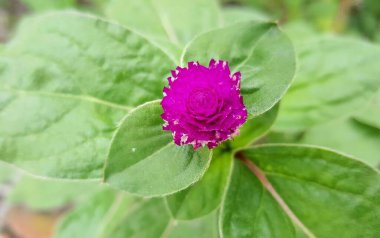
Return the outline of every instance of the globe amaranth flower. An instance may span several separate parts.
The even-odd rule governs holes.
[[[228,62],[220,60],[219,61],[211,60],[208,67],[201,65],[197,62],[189,62],[187,67],[183,68],[179,67],[172,71],[172,76],[168,78],[169,86],[163,89],[164,98],[161,103],[164,112],[161,116],[165,123],[162,129],[172,131],[174,142],[178,145],[191,144],[195,149],[206,145],[211,149],[226,140],[231,138],[239,133],[239,128],[247,120],[247,111],[240,93],[240,87],[241,73],[237,72],[231,75]]]

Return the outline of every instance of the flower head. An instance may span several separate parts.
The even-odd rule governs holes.
[[[174,142],[178,145],[191,144],[195,149],[207,145],[210,149],[239,133],[239,128],[247,120],[247,111],[243,103],[243,99],[240,93],[240,87],[241,73],[237,72],[231,75],[228,62],[219,60],[220,61],[211,60],[208,67],[201,65],[197,62],[189,62],[187,67],[184,68],[178,67],[172,72],[172,76],[168,78],[169,83],[169,87],[163,89],[164,98],[161,102],[164,112],[161,116],[165,122],[163,129],[172,131]]]

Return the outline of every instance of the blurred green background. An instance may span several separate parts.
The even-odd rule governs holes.
[[[319,32],[331,32],[354,35],[372,41],[380,41],[379,27],[380,23],[380,3],[376,0],[219,0],[224,7],[244,8],[247,14],[256,14],[258,17],[278,20],[283,25],[289,23],[300,21],[306,23]],[[52,10],[72,9],[73,8],[102,15],[109,1],[107,0],[0,0],[0,38],[1,42],[5,42],[11,37],[13,29],[18,21],[26,15]]]
[[[288,32],[294,42],[302,42],[305,38],[327,34],[333,34],[350,37],[365,42],[380,44],[380,0],[375,0],[221,0],[220,3],[228,19],[235,20],[245,19],[276,20]],[[7,165],[0,163],[0,226],[3,226],[0,238],[11,238],[15,237],[36,238],[52,237],[54,226],[59,218],[87,196],[96,191],[104,189],[102,185],[96,185],[98,181],[91,181],[84,183],[53,181],[32,177]],[[261,142],[288,142],[314,144],[325,146],[359,157],[371,164],[378,165],[380,154],[380,127],[379,120],[372,120],[380,110],[380,99],[378,95],[362,106],[362,111],[327,121],[306,129],[293,131],[283,130],[282,126],[275,127]],[[5,43],[11,40],[18,22],[26,16],[54,10],[69,9],[77,9],[102,16],[105,14],[109,1],[105,0],[0,0],[0,43]]]

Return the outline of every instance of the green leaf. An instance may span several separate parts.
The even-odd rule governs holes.
[[[358,122],[352,119],[347,119],[345,120],[337,120],[311,128],[305,133],[301,141],[303,143],[323,146],[337,150],[353,156],[373,166],[380,165],[380,129],[369,126]]]
[[[118,120],[122,117],[123,111],[97,103],[76,98],[51,95],[27,93],[8,90],[1,94],[5,100],[0,102],[4,105],[0,113],[0,159],[13,164],[30,172],[41,176],[65,178],[79,178],[84,179],[101,177],[103,165],[113,131]]]
[[[36,210],[48,210],[60,208],[64,206],[71,205],[84,200],[88,196],[101,188],[98,183],[80,182],[71,182],[56,180],[49,180],[27,176],[23,176],[14,187],[8,197],[8,202],[13,205],[21,205]]]
[[[112,231],[123,219],[128,213],[132,212],[135,207],[140,205],[141,201],[135,198],[119,193],[115,193],[113,190],[105,189],[102,191],[97,193],[84,203],[64,216],[58,225],[54,237],[59,238],[70,238],[74,237],[89,238],[115,237]]]
[[[287,130],[300,130],[338,118],[351,115],[358,111],[366,102],[376,92],[380,85],[378,61],[380,61],[380,47],[363,41],[334,36],[324,36],[300,43],[296,46],[300,63],[296,76],[295,81],[282,101],[278,119],[276,125],[276,129]]]
[[[151,199],[143,203],[139,209],[132,210],[115,228],[112,232],[112,237],[117,238],[134,237],[138,238],[163,237],[167,233],[167,229],[171,227],[172,225],[171,219],[169,214],[162,199]]]
[[[25,78],[8,80],[6,86],[23,90],[36,90],[90,97],[123,107],[134,107],[144,102],[162,98],[162,89],[167,83],[166,77],[168,73],[175,65],[174,61],[168,55],[145,38],[119,25],[113,24],[95,17],[74,12],[57,12],[34,18],[30,18],[22,24],[15,39],[11,43],[3,54],[10,57],[19,57],[34,62],[39,59],[47,69],[40,69],[36,72],[27,72],[42,75],[55,73],[60,75],[49,75],[53,77],[39,79]],[[31,62],[21,62],[25,64]]]
[[[182,63],[190,61],[199,61],[203,64],[209,64],[210,58],[228,60],[232,72],[241,71],[242,75],[242,81],[241,90],[245,104],[249,112],[255,116],[259,115],[267,111],[275,105],[281,98],[289,87],[295,71],[295,57],[293,48],[291,43],[284,33],[281,32],[275,23],[264,23],[246,22],[233,25],[203,34],[194,39],[184,50],[183,55]]]
[[[217,27],[221,25],[221,19],[219,7],[216,0],[194,0],[190,1],[184,0],[131,0],[127,1],[121,0],[112,0],[109,4],[106,10],[106,15],[110,18],[117,20],[122,24],[154,39],[160,41],[165,40],[173,43],[177,45],[183,45],[200,33]]]
[[[234,160],[233,169],[229,186],[222,205],[220,221],[223,237],[228,238],[237,237],[235,238],[248,237],[284,237],[288,238],[295,237],[295,230],[293,224],[270,194],[253,174],[245,166],[241,161]]]
[[[187,189],[166,197],[169,209],[174,218],[180,220],[186,220],[198,218],[210,213],[218,208],[220,204],[226,188],[228,180],[230,174],[232,157],[230,153],[223,153],[219,151],[218,152],[214,152],[214,154],[210,167],[205,174],[202,179]]]
[[[378,92],[376,96],[371,100],[370,105],[367,106],[364,111],[361,111],[355,115],[354,116],[355,119],[370,126],[376,127],[376,128],[380,129],[380,92]]]
[[[261,137],[267,132],[268,132],[271,127],[275,121],[278,111],[279,106],[277,105],[271,109],[263,114],[256,117],[250,118],[243,125],[240,129],[240,134],[236,137],[230,142],[232,148],[235,149],[243,147],[253,143],[255,141]]]
[[[92,197],[88,202],[84,203],[68,214],[62,219],[55,233],[55,238],[70,238],[74,237],[89,238],[103,238],[107,237],[120,238],[128,237],[141,238],[161,237],[178,238],[187,238],[191,237],[204,238],[218,238],[217,223],[217,213],[215,212],[207,216],[191,221],[178,221],[170,217],[168,212],[162,199],[141,200],[122,194],[116,194],[108,189]]]
[[[275,212],[265,209],[267,205],[275,206],[273,198],[268,193],[277,195],[276,202],[282,201],[281,206],[291,218],[294,223],[302,227],[304,232],[308,231],[310,237],[318,237],[335,238],[337,234],[342,237],[354,238],[365,237],[377,237],[380,223],[377,217],[380,212],[380,176],[379,172],[361,162],[331,151],[315,147],[292,145],[263,145],[242,150],[239,154],[247,168],[242,166],[241,162],[236,162],[235,169],[225,202],[222,223],[225,237],[244,237],[242,232],[248,232],[245,234],[261,234],[256,231],[276,232],[278,230],[273,228],[273,220],[278,221],[276,228],[288,224],[286,220],[280,221],[280,211]],[[263,194],[265,198],[262,202],[262,209],[257,209],[260,199]],[[264,193],[259,194],[257,188],[265,187]],[[295,237],[289,233],[289,236],[280,235],[279,237]],[[260,212],[264,213],[268,212],[266,216],[260,216]],[[258,181],[253,175],[257,175]]]
[[[136,194],[144,196],[156,196],[167,195],[184,189],[199,180],[205,172],[209,165],[212,152],[205,147],[196,151],[190,145],[186,146],[178,146],[173,143],[172,135],[168,132],[162,129],[163,121],[160,116],[163,112],[159,101],[155,101],[144,104],[129,113],[122,122],[114,137],[110,150],[105,170],[105,181],[115,187]]]
[[[0,159],[18,166],[32,173],[43,176],[65,178],[101,178],[104,162],[113,132],[117,124],[129,109],[147,101],[162,98],[162,89],[166,82],[165,77],[174,62],[161,50],[139,35],[120,26],[93,17],[72,13],[54,13],[30,19],[23,22],[16,37],[2,53],[4,57],[0,59]]]

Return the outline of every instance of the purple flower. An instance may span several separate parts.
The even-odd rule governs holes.
[[[226,140],[231,138],[239,133],[239,128],[247,120],[247,111],[243,103],[243,99],[240,93],[240,87],[241,73],[237,72],[231,76],[230,70],[227,62],[222,60],[216,61],[212,59],[207,67],[201,65],[197,62],[189,62],[186,68],[177,67],[175,71],[172,71],[172,77],[168,78],[169,84],[169,88],[164,87],[163,91],[164,97],[161,103],[164,112],[161,116],[165,122],[163,129],[172,131],[174,142],[178,145],[191,144],[195,149],[206,145],[211,149]]]

